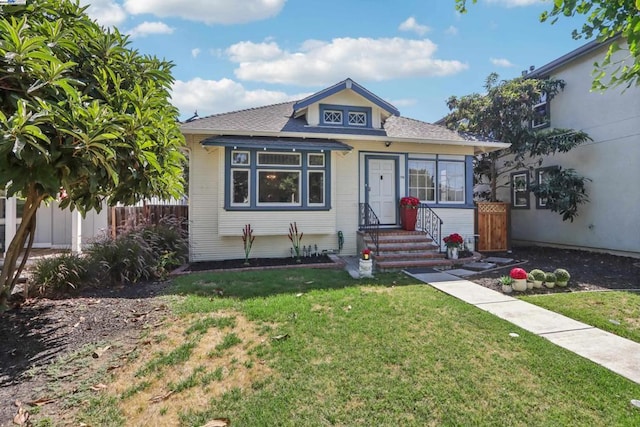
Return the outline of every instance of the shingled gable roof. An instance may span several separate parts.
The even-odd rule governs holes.
[[[391,104],[371,92],[351,79],[348,78],[328,88],[324,89],[297,102],[293,106],[294,113],[295,113],[332,95],[347,89],[351,90],[358,94],[390,114],[390,115],[399,116],[400,114],[399,110]]]
[[[508,144],[450,130],[442,126],[400,116],[395,107],[368,91],[350,79],[346,80],[302,100],[270,105],[208,116],[183,123],[181,127],[183,134],[204,135],[231,135],[255,137],[308,138],[348,141],[353,140],[371,140],[387,142],[406,142],[473,146],[476,153],[492,151],[508,147]],[[391,114],[384,120],[382,129],[345,127],[309,126],[303,114],[296,115],[296,110],[304,109],[309,105],[348,87],[356,91]]]

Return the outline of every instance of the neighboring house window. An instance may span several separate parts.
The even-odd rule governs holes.
[[[557,168],[556,166],[547,167],[536,169],[536,181],[539,185],[548,182],[550,176],[548,172],[552,170]],[[547,198],[539,197],[536,196],[536,208],[541,209],[548,209],[547,202]]]
[[[438,162],[439,184],[439,203],[464,203],[465,199],[465,164],[462,162],[440,161]]]
[[[446,204],[451,203],[459,204],[465,202],[465,193],[466,189],[465,178],[465,162],[462,160],[453,160],[453,155],[451,159],[447,158],[419,159],[410,159],[408,163],[408,171],[409,181],[408,185],[409,195],[418,198],[423,202],[430,203]]]
[[[371,127],[371,116],[372,112],[371,108],[367,107],[332,105],[328,105],[320,104],[320,113],[321,123],[319,125],[352,127]]]
[[[227,160],[229,174],[230,192],[227,199],[227,208],[268,208],[283,209],[324,208],[328,206],[327,199],[327,183],[328,170],[326,158],[326,153],[267,151],[263,150],[252,149],[248,150],[229,150]]]
[[[417,198],[423,202],[435,203],[435,174],[436,160],[409,160],[409,195]]]
[[[511,203],[513,208],[518,208],[529,209],[529,176],[528,172],[517,172],[511,174]]]
[[[538,103],[533,106],[534,115],[534,119],[532,120],[531,127],[535,129],[549,126],[550,122],[549,110],[549,106],[548,99],[546,94],[542,94],[542,95]]]

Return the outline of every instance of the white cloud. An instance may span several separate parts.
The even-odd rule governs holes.
[[[327,42],[309,39],[295,52],[282,51],[274,42],[257,44],[248,42],[239,43],[228,48],[227,53],[232,61],[239,64],[234,73],[241,80],[259,81],[271,83],[306,85],[321,85],[334,83],[350,76],[357,80],[380,81],[408,77],[424,77],[452,75],[468,68],[468,65],[456,60],[445,60],[433,58],[438,46],[429,40],[413,40],[398,38],[381,39],[361,38],[337,38]]]
[[[456,27],[452,25],[445,30],[445,34],[454,36],[459,34],[459,29]]]
[[[510,8],[513,7],[521,7],[528,6],[536,4],[541,4],[546,0],[485,0],[489,3],[497,4],[505,6]]]
[[[191,54],[193,58],[197,58],[201,52],[201,49],[199,48],[195,48],[191,50]]]
[[[171,34],[175,31],[173,28],[162,22],[151,22],[145,21],[132,29],[128,31],[132,38],[141,37],[145,37],[151,34]]]
[[[428,26],[419,24],[414,17],[409,17],[399,25],[398,29],[402,31],[411,31],[416,33],[421,36],[427,33],[430,29]]]
[[[391,100],[390,103],[396,107],[407,107],[412,106],[417,104],[418,100],[417,99],[405,98],[407,99],[403,99]]]
[[[515,65],[507,59],[503,58],[490,58],[490,62],[495,66],[502,67],[514,67]]]
[[[277,44],[278,43],[273,42],[255,43],[249,41],[245,42],[240,42],[229,47],[226,52],[232,62],[238,62],[262,60],[268,60],[276,58],[284,54]]]
[[[272,91],[260,89],[256,90],[248,90],[241,84],[230,79],[210,80],[196,78],[188,81],[177,80],[172,86],[172,102],[179,110],[182,115],[191,115],[196,109],[201,117],[207,115],[272,104],[305,98],[310,93],[305,93],[290,95],[280,91]]]
[[[125,0],[124,5],[126,10],[132,14],[153,14],[159,17],[179,17],[184,19],[212,24],[233,24],[250,22],[269,18],[278,15],[287,0],[193,0],[189,1],[179,0]]]
[[[83,6],[89,5],[89,6],[86,12],[92,19],[96,20],[99,24],[107,27],[116,26],[122,23],[126,20],[127,15],[123,8],[118,3],[113,0],[81,0],[80,4]]]

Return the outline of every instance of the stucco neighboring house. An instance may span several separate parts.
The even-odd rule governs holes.
[[[285,257],[290,255],[291,244],[287,236],[290,223],[296,223],[299,231],[304,233],[302,245],[317,245],[318,251],[339,249],[339,231],[345,240],[341,253],[354,255],[358,252],[357,233],[363,226],[363,209],[371,208],[383,228],[398,228],[400,224],[398,204],[401,197],[408,195],[417,196],[443,219],[442,236],[454,232],[466,235],[474,235],[474,206],[472,196],[472,159],[474,154],[506,147],[502,142],[476,140],[439,126],[401,116],[395,107],[349,78],[302,100],[214,115],[189,121],[182,125],[189,151],[190,259],[196,261],[243,258],[242,229],[250,223],[256,237],[251,257]]]
[[[512,175],[511,195],[503,194],[501,199],[511,201],[512,241],[519,242],[580,248],[617,253],[640,257],[640,222],[637,217],[640,206],[640,105],[640,87],[612,87],[601,93],[591,91],[594,63],[602,61],[608,45],[591,42],[527,74],[531,78],[556,78],[566,81],[566,87],[548,103],[541,103],[538,107],[542,118],[533,125],[584,130],[594,140],[581,145],[567,153],[546,157],[542,165],[530,175],[524,170]],[[560,215],[547,209],[544,201],[529,193],[529,180],[543,180],[546,168],[556,166],[573,169],[591,180],[586,184],[590,202],[579,207],[579,215],[573,222],[563,221]],[[616,60],[624,60],[625,50],[617,52]]]

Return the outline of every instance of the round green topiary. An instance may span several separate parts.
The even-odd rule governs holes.
[[[559,268],[554,271],[554,272],[556,279],[557,282],[567,282],[570,278],[571,277],[568,271],[564,269]]]
[[[533,275],[535,281],[545,281],[545,272],[539,269],[535,269],[531,270],[530,274]]]
[[[549,273],[545,273],[545,277],[544,281],[547,283],[555,283],[557,279],[556,278],[555,274],[553,273],[547,272]]]

